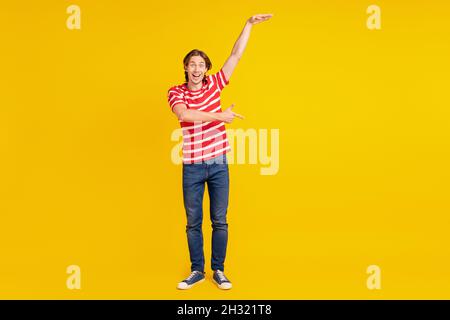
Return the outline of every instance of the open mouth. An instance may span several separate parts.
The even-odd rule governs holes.
[[[197,75],[193,74],[191,75],[196,79],[200,78],[201,76],[201,74]]]

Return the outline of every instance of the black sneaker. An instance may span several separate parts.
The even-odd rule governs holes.
[[[220,289],[222,289],[227,290],[232,288],[232,285],[230,281],[229,281],[221,270],[215,270],[213,276],[213,280],[217,285]]]
[[[184,290],[189,289],[194,285],[198,283],[202,282],[205,280],[204,271],[203,273],[199,271],[193,271],[186,279],[179,283],[178,284],[177,289],[179,289]]]

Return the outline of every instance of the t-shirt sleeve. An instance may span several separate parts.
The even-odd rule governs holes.
[[[177,89],[172,87],[172,88],[169,89],[168,92],[167,96],[169,105],[172,111],[173,111],[173,107],[178,103],[183,103],[185,104],[184,98],[182,93],[177,90]]]
[[[215,73],[213,76],[214,81],[216,82],[219,89],[221,91],[229,84],[229,80],[227,79],[226,78],[222,68],[221,70],[220,68],[219,72]]]

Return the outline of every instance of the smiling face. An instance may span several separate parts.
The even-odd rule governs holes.
[[[196,85],[201,83],[207,71],[207,68],[205,60],[200,56],[192,56],[185,67],[185,71],[186,71],[188,75],[188,79],[191,84]]]

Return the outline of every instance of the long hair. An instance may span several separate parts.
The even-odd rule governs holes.
[[[205,60],[206,68],[207,71],[211,69],[212,68],[212,64],[208,56],[202,51],[197,49],[193,49],[184,57],[183,62],[184,67],[186,67],[187,66],[189,62],[191,57],[196,56],[200,56]],[[188,74],[185,70],[185,82],[187,83],[189,79],[188,76]],[[202,80],[205,85],[207,82],[206,76],[204,76]]]

